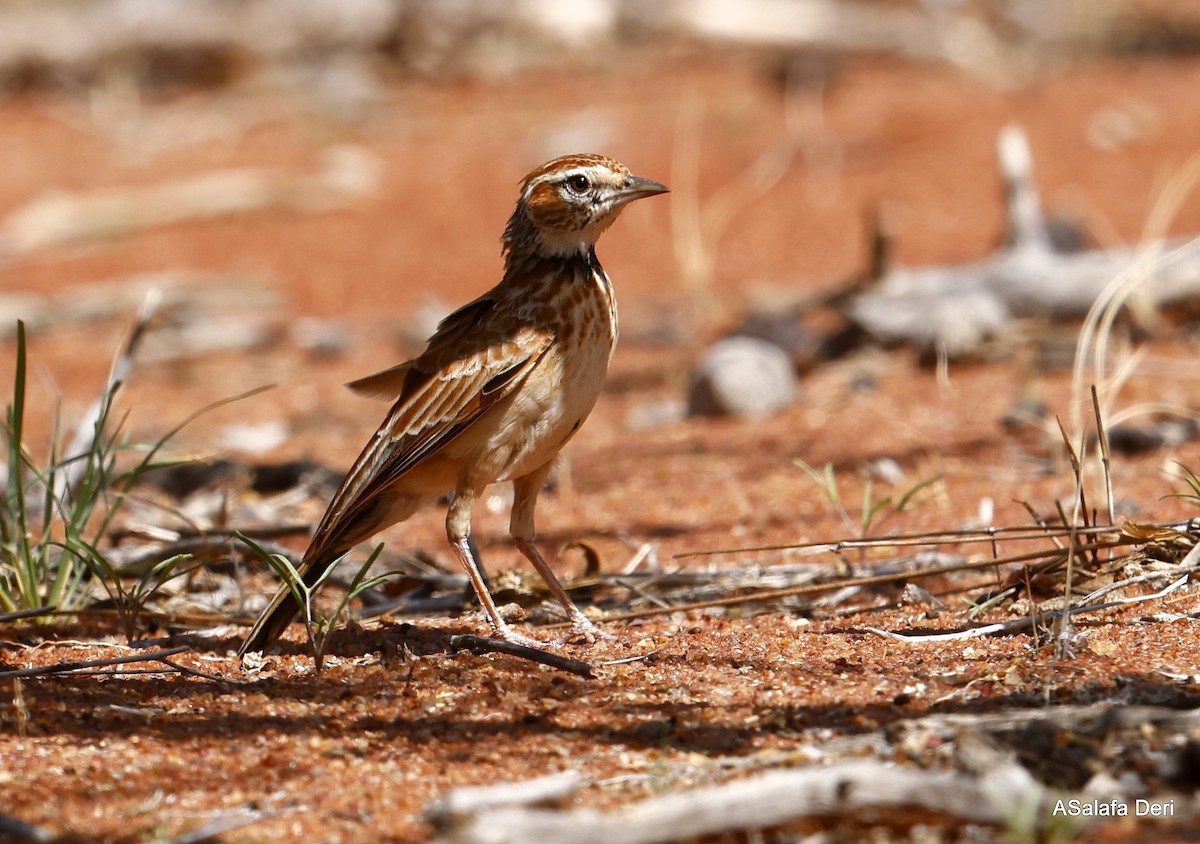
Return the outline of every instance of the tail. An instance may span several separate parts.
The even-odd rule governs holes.
[[[309,589],[321,580],[327,570],[358,543],[367,539],[383,528],[408,518],[420,504],[421,496],[396,493],[369,487],[363,488],[359,482],[360,467],[364,465],[361,455],[328,508],[312,537],[309,547],[297,569]],[[238,652],[240,656],[252,651],[263,651],[282,635],[301,608],[291,588],[285,583],[276,593],[256,622]]]
[[[260,615],[238,652],[240,656],[252,651],[264,651],[280,637],[301,610],[291,585],[285,582],[277,591],[270,602]],[[347,548],[333,553],[319,553],[310,560],[310,554],[306,554],[298,569],[306,586],[310,588],[321,579],[327,569],[343,556]],[[309,548],[310,552],[318,550],[315,544]]]

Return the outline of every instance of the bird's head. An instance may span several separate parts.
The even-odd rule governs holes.
[[[531,254],[540,257],[565,257],[588,252],[603,232],[617,217],[624,206],[634,200],[666,192],[668,188],[658,182],[635,176],[621,163],[599,155],[577,154],[554,159],[531,172],[523,181],[520,198],[503,236],[504,251],[512,258],[514,253]]]

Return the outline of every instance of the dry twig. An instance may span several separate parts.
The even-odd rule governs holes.
[[[512,841],[552,841],[564,844],[603,841],[618,844],[650,844],[698,838],[736,830],[760,830],[810,816],[850,814],[868,807],[915,807],[978,823],[1001,823],[1019,807],[1038,804],[1046,797],[1043,788],[1013,762],[978,776],[955,771],[935,771],[871,760],[854,760],[831,765],[771,771],[743,780],[651,798],[613,812],[579,809],[557,811],[513,804],[495,805],[475,798],[464,811],[453,792],[430,810],[430,817],[440,831],[440,841],[458,844],[495,844]],[[505,793],[512,794],[512,785],[504,785]]]
[[[165,662],[166,658],[192,650],[187,644],[171,648],[121,657],[61,663],[54,665],[12,670],[0,672],[0,679],[12,677],[39,677],[73,673],[101,667],[125,665],[141,662],[154,661]],[[172,671],[178,670],[175,666],[171,666]]]
[[[449,643],[452,648],[466,650],[478,655],[490,652],[502,653],[544,665],[589,679],[594,679],[593,668],[590,664],[539,649],[509,642],[499,639],[468,634],[450,636]]]

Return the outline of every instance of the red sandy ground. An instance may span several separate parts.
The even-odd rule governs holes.
[[[847,536],[848,531],[793,460],[836,465],[848,503],[861,501],[865,462],[893,457],[907,476],[894,488],[876,481],[880,496],[941,475],[935,498],[883,527],[907,531],[962,527],[991,498],[997,524],[1027,524],[1022,499],[1047,512],[1074,487],[1063,462],[1043,470],[1055,441],[1003,430],[1000,416],[1030,390],[1065,418],[1073,412],[1067,372],[1034,373],[1026,348],[999,362],[952,366],[944,382],[905,351],[861,354],[811,372],[796,405],[763,421],[696,420],[632,429],[628,422],[651,403],[681,398],[690,362],[747,307],[831,289],[864,267],[867,211],[882,206],[901,263],[952,263],[980,258],[998,243],[1004,216],[993,149],[997,130],[1013,121],[1028,130],[1045,207],[1082,223],[1101,244],[1138,240],[1165,185],[1198,150],[1200,61],[1147,59],[1065,63],[1027,86],[1007,91],[945,68],[859,60],[836,66],[822,106],[810,94],[804,153],[771,191],[741,210],[718,241],[714,309],[695,308],[680,285],[672,247],[671,206],[696,200],[671,164],[682,100],[699,96],[704,106],[699,202],[702,208],[783,133],[784,93],[777,76],[753,61],[692,57],[664,65],[636,59],[610,74],[577,71],[486,83],[395,82],[372,120],[348,129],[262,93],[251,101],[272,115],[243,133],[170,149],[150,158],[118,150],[86,121],[81,103],[51,96],[1,102],[0,211],[15,208],[53,187],[69,190],[159,182],[220,168],[250,166],[309,173],[322,150],[337,142],[363,145],[385,163],[376,196],[327,213],[268,212],[142,232],[83,247],[60,248],[0,267],[0,288],[48,293],[145,271],[183,267],[261,277],[286,295],[285,314],[340,321],[353,335],[345,355],[326,361],[283,343],[269,351],[140,367],[122,400],[137,438],[151,438],[202,405],[269,382],[277,389],[223,409],[184,431],[179,448],[213,454],[219,429],[234,422],[284,420],[290,439],[264,461],[303,456],[346,467],[382,416],[382,406],[347,395],[341,383],[402,359],[397,335],[432,294],[449,306],[475,296],[498,279],[498,238],[521,175],[552,153],[554,133],[595,130],[605,152],[678,189],[671,197],[633,206],[599,247],[620,294],[626,331],[605,395],[569,452],[571,484],[543,497],[538,520],[551,553],[573,538],[591,542],[610,571],[625,565],[633,543],[654,542],[661,562],[687,569],[711,563],[674,554]],[[666,648],[652,659],[603,669],[597,681],[568,677],[504,657],[443,654],[446,633],[484,630],[477,616],[398,629],[394,621],[342,640],[318,677],[297,644],[249,674],[233,656],[235,632],[179,659],[228,683],[173,677],[27,680],[0,725],[0,811],[38,825],[103,841],[131,841],[192,830],[218,811],[251,803],[283,812],[225,837],[229,840],[418,841],[432,834],[421,812],[450,786],[505,781],[574,768],[592,782],[571,804],[606,807],[723,777],[713,759],[795,749],[823,735],[855,733],[933,710],[989,711],[1055,701],[1192,696],[1155,672],[1194,673],[1200,654],[1192,623],[1154,620],[1158,604],[1093,625],[1077,660],[1061,664],[1024,634],[972,643],[898,647],[863,630],[962,625],[956,611],[929,621],[918,607],[812,623],[778,614],[701,615],[610,626],[619,643],[566,651],[597,662]],[[125,325],[109,322],[34,336],[31,353],[77,412],[94,395]],[[1197,404],[1194,338],[1176,329],[1156,340],[1117,407],[1153,400],[1191,408]],[[1158,521],[1192,514],[1186,503],[1160,497],[1182,487],[1162,475],[1175,459],[1197,466],[1192,447],[1117,459],[1113,480],[1129,516]],[[36,649],[5,646],[0,661],[14,667],[112,655],[123,649],[50,640]],[[440,513],[430,509],[388,536],[448,559]],[[521,565],[504,540],[507,514],[484,511],[475,526],[491,569]],[[1171,234],[1200,232],[1200,203],[1191,196],[1170,220]],[[1088,132],[1108,118],[1130,128],[1114,149],[1097,147]],[[735,553],[717,563],[779,559]],[[1190,594],[1170,610],[1196,610]]]

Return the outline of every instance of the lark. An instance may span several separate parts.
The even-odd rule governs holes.
[[[513,630],[499,614],[468,541],[474,504],[489,484],[511,480],[514,490],[509,532],[517,548],[530,561],[571,619],[572,633],[593,641],[600,632],[570,598],[535,545],[535,505],[557,455],[594,409],[619,335],[617,309],[612,283],[596,258],[595,243],[629,202],[669,191],[663,184],[633,175],[625,165],[600,155],[581,154],[557,158],[532,171],[522,182],[519,199],[502,237],[503,277],[497,286],[443,319],[420,357],[348,384],[355,392],[392,401],[391,409],[348,473],[316,529],[298,570],[310,587],[351,548],[385,528],[408,519],[421,505],[451,493],[446,522],[448,541],[467,574],[495,635],[511,642],[537,646],[542,644]],[[300,609],[287,584],[279,589],[241,646],[240,653],[265,649],[281,635]]]

